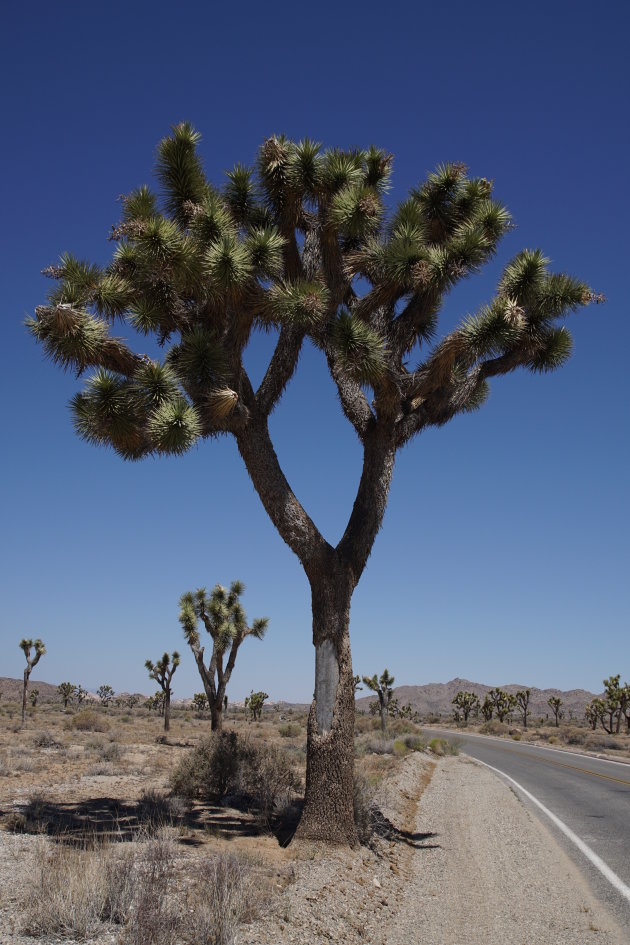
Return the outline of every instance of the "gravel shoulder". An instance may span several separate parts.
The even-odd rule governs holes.
[[[277,900],[273,912],[241,933],[238,945],[318,945],[331,941],[352,945],[550,945],[625,945],[627,939],[603,906],[595,900],[579,871],[549,832],[505,783],[490,772],[466,758],[446,758],[433,765],[424,755],[407,758],[380,798],[382,810],[400,832],[397,839],[380,840],[373,851],[334,851],[322,857],[304,850],[296,866],[296,879]]]

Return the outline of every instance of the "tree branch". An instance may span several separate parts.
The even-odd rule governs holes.
[[[338,553],[349,565],[356,585],[367,563],[376,535],[380,529],[385,512],[389,490],[393,474],[396,446],[389,434],[376,424],[366,438],[364,449],[364,459],[362,473],[355,501],[345,532],[336,549]]]
[[[270,518],[283,539],[298,557],[308,575],[330,548],[294,494],[281,468],[268,432],[266,417],[257,417],[251,419],[244,429],[236,431],[235,436],[239,450],[255,488]]]
[[[334,351],[328,339],[322,338],[321,343],[329,368],[332,377],[336,385],[340,402],[345,416],[353,426],[360,440],[362,442],[375,418],[363,391],[358,383],[349,378],[337,364]]]
[[[256,393],[256,403],[261,414],[265,416],[269,415],[279,401],[297,366],[303,340],[304,334],[301,330],[290,326],[283,326],[280,332],[276,346],[264,377]]]

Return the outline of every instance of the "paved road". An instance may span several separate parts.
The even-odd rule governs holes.
[[[616,876],[626,888],[630,888],[630,765],[602,760],[589,756],[499,739],[428,728],[427,733],[444,735],[459,740],[463,752],[497,769],[524,788],[566,825]],[[548,818],[542,811],[525,798],[526,802],[559,838],[567,851],[584,872],[599,897],[611,906],[619,920],[626,925],[630,944],[630,903],[622,890],[617,889],[561,831]]]

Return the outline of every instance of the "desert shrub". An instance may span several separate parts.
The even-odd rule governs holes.
[[[521,733],[518,731],[515,731],[511,732],[511,738],[516,741],[521,741],[522,737]]]
[[[372,737],[365,740],[364,744],[366,753],[379,754],[377,755],[393,754],[394,750],[394,741],[385,737],[379,736],[381,737]]]
[[[84,709],[75,714],[72,718],[67,720],[64,727],[80,731],[106,732],[110,730],[110,725],[107,719],[94,709]]]
[[[420,734],[410,734],[405,735],[402,739],[407,748],[411,751],[423,751],[426,749],[427,745],[425,738]]]
[[[372,839],[376,828],[376,822],[375,787],[363,772],[355,770],[353,788],[354,820],[359,842],[363,845],[368,845]]]
[[[199,797],[209,800],[217,800],[228,794],[245,796],[266,818],[270,816],[275,802],[299,787],[299,783],[294,773],[290,756],[284,751],[272,745],[254,742],[237,736],[236,732],[224,732],[207,737],[181,761],[170,779],[170,787],[173,794],[189,798]]]
[[[241,755],[236,792],[244,794],[252,803],[264,820],[270,820],[276,805],[285,804],[290,800],[292,793],[300,787],[300,783],[295,774],[290,756],[280,748],[269,744],[264,745],[242,741],[241,746]]]
[[[509,731],[509,727],[506,723],[500,722],[497,720],[493,719],[483,723],[480,727],[479,731],[483,734],[499,736],[507,734]]]
[[[623,747],[623,746],[618,739],[602,731],[603,732],[592,732],[587,735],[585,741],[586,746],[593,749],[610,749],[617,750]]]
[[[43,850],[31,875],[30,887],[25,890],[22,930],[31,935],[57,935],[81,940],[92,936],[99,931],[103,923],[122,923],[126,920],[133,896],[133,857],[125,851],[114,851],[111,847],[101,845],[89,850],[60,844]]]
[[[255,913],[257,899],[250,869],[243,861],[229,855],[205,857],[197,865],[198,881],[188,895],[188,913],[190,917],[190,925],[187,931],[187,941],[199,945],[233,945],[239,923],[252,919]]]
[[[108,762],[99,762],[87,769],[86,776],[105,776],[112,777],[115,773],[115,769],[114,765]]]
[[[288,738],[295,737],[299,736],[302,732],[301,726],[291,722],[280,726],[279,725],[278,732],[281,737]]]
[[[141,851],[136,863],[136,884],[133,903],[122,940],[129,945],[174,945],[178,937],[178,926],[181,925],[180,912],[175,896],[175,856],[172,841],[163,836],[158,836],[142,846]]]
[[[572,745],[584,745],[587,740],[587,734],[588,733],[573,729],[568,731],[564,737],[567,744]]]
[[[442,757],[446,755],[459,755],[460,744],[456,741],[458,740],[441,738],[434,738],[429,741],[429,750],[438,757]]]
[[[150,788],[143,791],[136,805],[136,817],[139,823],[151,832],[158,830],[166,826],[170,826],[181,822],[185,815],[186,807],[181,798],[168,796],[157,789]]]
[[[409,753],[409,749],[405,742],[404,738],[399,738],[394,741],[393,746],[393,754],[397,757],[403,757]]]
[[[37,733],[36,733],[33,739],[33,746],[40,748],[58,748],[62,744],[47,731],[42,731]]]
[[[11,811],[2,817],[2,824],[7,831],[15,833],[23,833],[27,831],[27,821],[25,816],[23,813],[16,811]]]
[[[355,719],[354,726],[356,734],[364,733],[372,730],[372,718],[362,713],[355,712]]]

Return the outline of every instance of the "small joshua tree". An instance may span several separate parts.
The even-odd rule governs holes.
[[[57,691],[62,700],[64,708],[65,710],[67,708],[69,703],[75,695],[77,687],[73,684],[69,682],[63,682],[57,686]]]
[[[529,706],[531,690],[529,688],[519,691],[514,696],[516,706],[519,708],[522,714],[524,729],[527,729],[527,723],[529,711]]]
[[[453,699],[452,703],[463,717],[464,724],[467,724],[471,712],[475,707],[479,706],[479,699],[476,693],[460,690]]]
[[[201,714],[208,710],[209,706],[207,697],[204,693],[195,693],[191,702],[191,707],[197,712]]]
[[[387,667],[379,678],[375,673],[373,677],[362,676],[362,680],[368,688],[377,694],[378,698],[378,709],[380,716],[382,733],[386,731],[389,706],[393,696],[393,685],[395,678],[389,674]]]
[[[265,700],[268,698],[268,694],[262,691],[254,692],[252,690],[249,697],[246,697],[244,701],[245,706],[251,714],[252,721],[260,720],[262,716],[262,712]]]
[[[108,707],[113,700],[115,695],[115,691],[111,686],[106,684],[99,687],[97,691],[97,694],[103,706]]]
[[[561,698],[551,696],[547,701],[547,703],[554,715],[555,722],[555,726],[559,728],[559,720],[564,716],[564,712],[561,709],[563,702]]]
[[[40,659],[46,652],[45,646],[41,639],[32,640],[24,638],[20,641],[19,646],[24,652],[27,664],[23,674],[22,720],[22,726],[25,722],[27,696],[27,692],[30,676],[34,667],[36,666]],[[35,652],[31,653],[32,649]]]
[[[84,702],[88,694],[87,690],[85,689],[80,684],[75,687],[74,695],[79,706]]]
[[[209,596],[204,587],[194,592],[186,592],[180,599],[180,621],[187,641],[194,655],[207,698],[211,714],[211,730],[220,731],[222,727],[226,690],[234,668],[239,648],[245,638],[249,636],[262,640],[268,625],[268,618],[256,618],[249,627],[246,615],[239,598],[245,590],[243,582],[237,580],[232,583],[229,590],[217,584]],[[204,661],[204,648],[201,644],[198,626],[200,620],[212,639],[213,648],[208,665]]]
[[[37,705],[39,694],[39,689],[35,688],[30,691],[29,697],[29,701],[34,709]]]
[[[164,731],[170,731],[170,720],[171,680],[180,662],[180,656],[178,652],[174,651],[171,658],[166,651],[160,660],[155,664],[150,660],[145,660],[145,666],[149,673],[149,677],[159,683],[163,695],[164,715]]]

